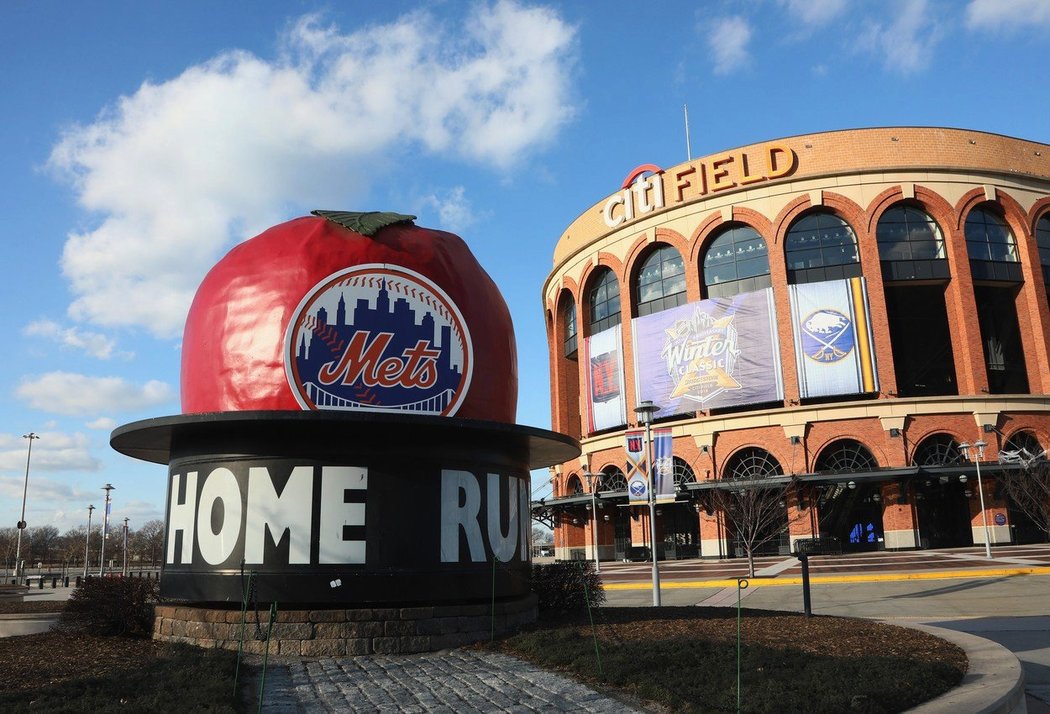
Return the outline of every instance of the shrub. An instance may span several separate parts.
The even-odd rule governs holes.
[[[154,606],[158,599],[158,581],[129,578],[89,578],[72,593],[59,621],[59,629],[69,632],[77,632],[95,635],[119,635],[147,637],[152,634],[154,619]]]
[[[539,607],[541,611],[565,613],[582,610],[588,606],[596,607],[605,602],[606,597],[598,573],[595,572],[593,563],[589,561],[571,561],[545,564],[534,564],[532,570],[532,587],[539,600]]]

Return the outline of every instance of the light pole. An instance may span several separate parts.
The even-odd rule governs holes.
[[[990,532],[984,498],[983,487],[980,466],[981,459],[983,459],[986,442],[980,439],[971,444],[964,442],[959,444],[959,449],[962,450],[969,460],[970,456],[970,449],[973,448],[977,457],[974,461],[978,483],[978,491],[982,516],[985,539],[986,558],[993,559],[990,547]]]
[[[93,505],[89,505],[88,510],[88,519],[85,543],[84,570],[84,575],[85,581],[88,576],[89,548],[91,523],[92,513],[95,508]]]
[[[595,572],[600,574],[600,564],[598,548],[598,537],[597,532],[598,522],[598,517],[596,501],[596,489],[599,482],[599,475],[587,471],[583,473],[587,480],[591,495],[592,526],[594,549]]]
[[[100,560],[100,577],[104,577],[105,565],[105,551],[106,541],[108,537],[108,526],[111,504],[110,492],[116,488],[108,483],[101,489],[106,492],[104,514],[104,523],[103,527]]]
[[[15,567],[16,571],[16,581],[21,585],[24,567],[22,569],[20,553],[22,534],[26,527],[25,516],[25,512],[32,446],[33,440],[41,438],[31,431],[30,433],[22,436],[29,441],[28,448],[21,513],[19,521],[17,525],[18,532],[17,534]]]
[[[653,414],[660,409],[650,401],[645,399],[634,410],[639,420],[645,427],[645,441],[646,477],[648,485],[648,500],[650,516],[650,532],[652,567],[653,606],[661,606],[660,580],[656,539],[655,508],[655,486],[653,476],[653,468],[651,434],[651,426]]]
[[[128,561],[127,547],[128,545],[128,527],[129,517],[124,517],[123,536],[123,560],[122,577],[127,577]]]

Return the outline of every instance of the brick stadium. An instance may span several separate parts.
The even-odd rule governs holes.
[[[557,559],[594,559],[618,560],[651,548],[648,506],[629,504],[626,435],[638,426],[637,405],[650,401],[656,408],[653,426],[670,435],[673,490],[656,511],[656,548],[664,558],[741,556],[741,540],[711,494],[740,480],[784,484],[783,529],[763,547],[784,554],[815,544],[842,550],[943,548],[984,544],[1022,543],[1045,539],[996,482],[1002,452],[1039,454],[1050,446],[1050,145],[960,129],[899,127],[817,133],[746,146],[671,167],[641,166],[567,228],[556,245],[552,270],[543,287],[552,383],[552,428],[581,440],[583,456],[550,468],[553,495],[533,504],[533,515],[553,527]],[[983,455],[964,445],[984,441]]]

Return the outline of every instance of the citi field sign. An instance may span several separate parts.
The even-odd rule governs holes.
[[[623,182],[621,191],[611,196],[601,207],[603,222],[612,229],[650,214],[720,192],[789,176],[795,173],[798,167],[798,155],[787,145],[769,144],[757,149],[731,152],[680,165],[668,174],[656,165],[650,164],[641,165],[629,173]]]

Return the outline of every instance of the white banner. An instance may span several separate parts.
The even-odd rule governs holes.
[[[857,277],[847,279],[789,286],[800,398],[818,397],[875,392],[879,390],[865,279]]]
[[[588,430],[590,433],[624,425],[626,421],[626,406],[624,396],[624,369],[621,345],[621,326],[618,325],[586,338],[584,344],[584,358],[588,415]]]

